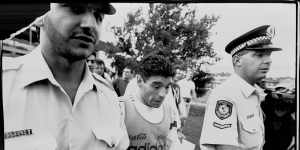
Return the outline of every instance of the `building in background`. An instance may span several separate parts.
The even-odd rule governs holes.
[[[31,26],[32,27],[27,27],[16,32],[16,35],[11,35],[13,36],[9,38],[2,41],[2,45],[3,57],[15,57],[24,55],[32,51],[39,43],[39,27]]]

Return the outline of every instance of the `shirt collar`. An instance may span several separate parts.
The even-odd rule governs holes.
[[[21,87],[25,87],[35,82],[40,81],[46,79],[48,79],[52,84],[57,85],[59,85],[58,84],[53,75],[41,52],[41,49],[38,45],[38,47],[31,52],[31,53],[24,56],[23,65],[22,69],[20,73],[20,83]]]
[[[97,90],[96,86],[96,82],[97,82],[94,78],[91,71],[88,69],[88,65],[86,63],[85,65],[85,70],[83,79],[81,83],[82,84],[82,88],[85,89],[82,91],[87,91],[92,89],[93,90]]]
[[[23,68],[20,75],[20,83],[21,87],[25,87],[33,83],[43,80],[48,79],[53,85],[60,86],[54,77],[52,72],[49,67],[47,63],[42,55],[41,48],[38,46],[37,48],[33,50],[30,54],[25,55],[24,58]],[[86,63],[84,75],[83,79],[81,83],[82,88],[86,89],[96,89],[95,79],[92,76],[92,74],[88,68],[87,64]]]
[[[257,93],[259,97],[260,102],[261,101],[265,100],[265,96],[267,95],[264,91],[264,89],[259,86],[256,84],[255,83],[255,88]]]
[[[234,79],[233,82],[236,86],[240,88],[240,89],[246,98],[247,97],[248,97],[253,94],[254,91],[255,93],[256,88],[248,83],[246,81],[236,74],[233,74],[232,77]]]

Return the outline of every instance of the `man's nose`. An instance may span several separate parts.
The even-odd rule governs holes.
[[[271,56],[266,56],[264,62],[266,63],[270,63],[268,64],[272,63],[272,61]]]
[[[163,98],[167,95],[168,91],[168,90],[164,88],[160,88],[162,89],[158,92],[158,96],[162,97]]]
[[[91,61],[87,61],[87,63],[90,67],[91,63],[92,65]]]
[[[87,12],[84,14],[83,15],[81,22],[81,27],[87,27],[92,28],[90,27],[95,28],[96,28],[98,24],[97,25],[97,20],[96,18],[92,12]]]

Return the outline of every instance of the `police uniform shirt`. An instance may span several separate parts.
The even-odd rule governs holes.
[[[200,147],[202,150],[213,149],[215,145],[227,145],[234,146],[240,149],[261,150],[264,142],[264,132],[263,117],[262,112],[260,106],[260,100],[256,93],[256,88],[247,83],[245,80],[236,75],[232,75],[230,78],[212,92],[207,104],[202,131],[200,139]]]
[[[94,78],[89,70],[85,69],[84,77],[77,91],[73,106],[68,96],[61,86],[55,79],[52,73],[42,55],[39,47],[27,55],[19,57],[14,60],[3,64],[3,102],[4,112],[5,150],[22,149],[35,149],[52,150],[56,149],[63,150],[102,150],[125,149],[128,147],[129,141],[127,133],[115,95],[111,89],[99,82]]]

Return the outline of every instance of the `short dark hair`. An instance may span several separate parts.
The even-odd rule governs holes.
[[[237,60],[239,60],[241,56],[242,56],[248,53],[250,51],[245,49],[243,50],[242,50],[236,53],[232,56],[232,62],[235,67],[235,65]]]
[[[95,58],[95,62],[99,65],[104,65],[105,67],[105,64],[103,60],[98,58],[97,57],[97,53],[96,52],[92,52],[90,56],[94,56]]]
[[[127,66],[125,66],[122,70],[122,74],[125,68],[126,70],[126,68],[129,69],[132,74],[133,69],[132,71],[131,67]]]
[[[176,74],[175,73],[174,69],[170,61],[164,57],[160,55],[154,54],[150,54],[142,59],[139,63],[137,73],[141,75],[144,80],[147,80],[149,77],[154,76],[172,77]]]
[[[92,56],[92,55],[96,57],[97,56],[96,52],[93,52],[89,55]]]
[[[95,59],[95,60],[98,65],[104,65],[105,67],[105,65],[104,61],[98,58]]]

